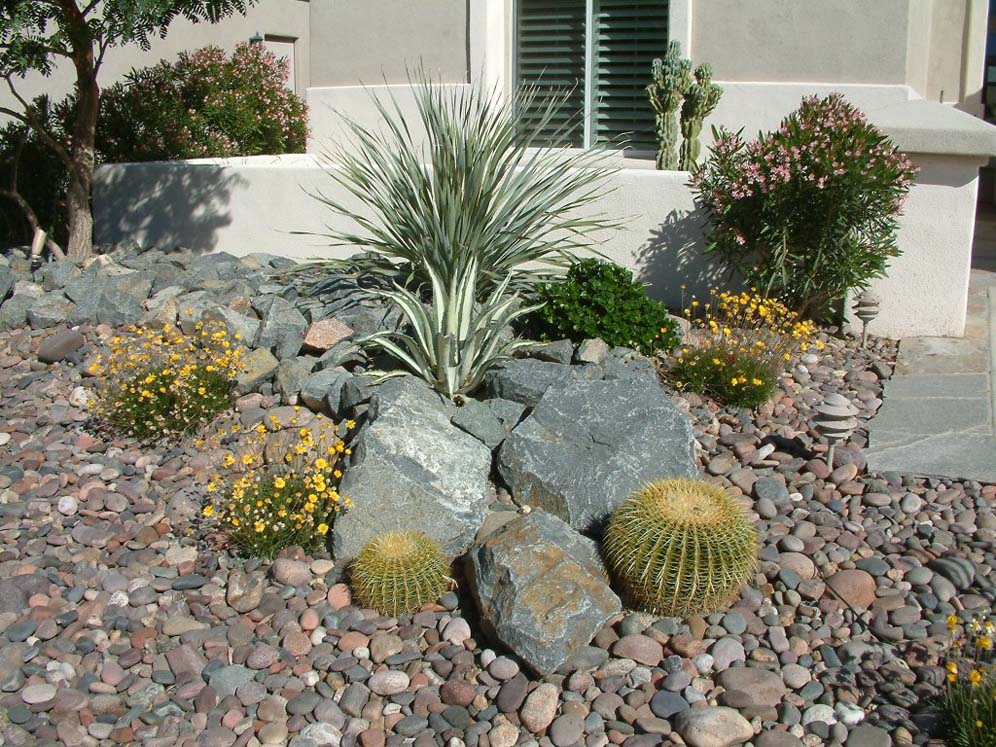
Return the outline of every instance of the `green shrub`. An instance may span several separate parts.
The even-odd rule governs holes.
[[[897,219],[916,172],[910,160],[839,93],[822,99],[806,98],[799,109],[784,119],[780,128],[747,145],[739,134],[718,130],[709,157],[693,175],[692,185],[710,217],[709,249],[766,296],[780,297],[793,309],[817,319],[833,317],[848,291],[866,288],[872,279],[884,276],[890,258],[900,254],[896,243]]]
[[[527,326],[544,340],[569,339],[577,342],[598,337],[611,346],[631,347],[645,354],[660,350],[669,351],[680,342],[675,321],[670,318],[665,305],[648,297],[643,287],[627,269],[611,263],[594,259],[587,259],[574,263],[563,282],[548,283],[539,287],[537,295],[543,306],[530,316]]]
[[[88,370],[97,380],[98,397],[94,407],[98,418],[117,430],[142,440],[149,440],[192,433],[231,406],[231,396],[241,364],[242,347],[230,339],[222,326],[198,324],[196,335],[188,337],[172,324],[161,329],[136,328],[111,340],[108,353],[99,357]]]
[[[260,46],[243,43],[228,57],[222,49],[211,46],[192,52],[181,52],[177,59],[130,72],[124,81],[108,88],[102,93],[97,132],[97,151],[102,162],[122,162],[261,155],[305,151],[307,133],[307,105],[285,86],[288,64]]]
[[[941,718],[945,743],[954,747],[996,747],[996,640],[996,626],[991,619],[981,622],[978,618],[966,623],[963,631],[959,631],[960,619],[952,614],[946,622],[955,639],[946,663],[947,679],[945,690],[937,703]]]
[[[605,536],[605,548],[609,566],[625,597],[638,608],[666,616],[684,616],[717,612],[733,601],[756,570],[759,544],[757,531],[737,503],[721,488],[699,480],[681,478],[661,480],[644,486],[627,499],[611,517]]]
[[[362,549],[353,566],[351,574],[352,588],[359,603],[386,615],[417,612],[422,605],[436,601],[446,591],[448,584],[448,565],[438,544],[424,533],[413,531],[389,531],[376,536]]]

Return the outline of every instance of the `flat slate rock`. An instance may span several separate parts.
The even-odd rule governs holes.
[[[530,415],[516,427],[499,451],[498,469],[518,503],[545,509],[583,531],[597,530],[611,512],[640,485],[659,478],[697,476],[691,423],[655,382],[640,378],[601,381],[568,377],[550,384]]]
[[[375,389],[368,412],[369,420],[355,439],[350,465],[343,478],[339,491],[353,500],[354,507],[336,520],[333,532],[333,551],[337,561],[354,559],[364,545],[379,532],[398,529],[416,529],[424,532],[440,542],[445,552],[456,556],[469,547],[484,519],[492,455],[490,449],[476,438],[453,425],[451,420],[456,408],[431,389],[422,380],[406,376],[387,381]]]
[[[553,673],[573,654],[588,644],[599,629],[621,610],[620,600],[609,587],[607,574],[599,558],[595,543],[579,534],[557,517],[544,511],[534,511],[511,521],[470,551],[470,580],[473,594],[481,615],[482,624],[490,637],[506,646],[533,670],[541,674]]]

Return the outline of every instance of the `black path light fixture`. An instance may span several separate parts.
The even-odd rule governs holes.
[[[264,42],[264,36],[257,30],[253,35],[249,37],[249,43],[253,46],[260,45]]]

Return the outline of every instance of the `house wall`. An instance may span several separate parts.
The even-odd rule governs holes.
[[[347,257],[351,247],[328,247],[327,227],[352,228],[348,221],[324,208],[313,196],[322,192],[357,208],[357,201],[337,186],[318,157],[303,155],[162,163],[105,165],[97,170],[95,188],[95,236],[98,243],[134,240],[144,246],[185,247],[198,251],[224,251],[237,255],[255,252],[269,252],[301,259]],[[910,193],[897,238],[903,254],[891,263],[888,277],[872,285],[882,298],[881,311],[875,322],[875,334],[899,338],[913,334],[961,335],[964,327],[979,157],[912,154],[922,173]],[[601,236],[598,249],[611,260],[633,269],[652,295],[678,307],[685,284],[688,292],[702,295],[725,279],[722,272],[703,251],[704,216],[695,205],[686,172],[657,171],[643,162],[628,162],[612,177],[614,189],[590,210],[622,220],[621,229]]]
[[[215,45],[231,51],[239,42],[247,41],[256,33],[295,39],[295,89],[302,97],[311,83],[309,76],[310,45],[308,0],[263,0],[250,8],[244,17],[237,14],[217,24],[202,23],[194,24],[182,19],[172,23],[166,38],[151,38],[151,49],[146,52],[136,45],[124,46],[108,50],[100,76],[100,84],[106,87],[123,78],[132,68],[149,66],[163,59],[173,59],[180,51]],[[35,73],[20,81],[15,81],[20,95],[29,100],[45,92],[56,101],[72,91],[75,81],[75,74],[70,65],[59,64],[48,78]],[[0,89],[0,106],[16,109],[20,107],[5,86]]]
[[[416,13],[410,0],[314,0],[310,3],[311,53],[311,85],[316,87],[394,84],[407,83],[407,70],[420,64],[443,81],[451,83],[467,82],[469,73],[468,19],[469,3],[465,0],[419,0]]]
[[[730,81],[790,81],[895,84],[906,83],[906,53],[909,0],[876,0],[872,3],[849,0],[702,0],[692,3],[692,57],[697,62],[710,62],[716,79]]]

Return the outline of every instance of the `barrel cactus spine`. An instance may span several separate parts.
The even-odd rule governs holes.
[[[372,608],[385,615],[393,615],[415,612],[423,605],[438,600],[449,586],[448,564],[438,544],[424,533],[406,530],[385,532],[376,536],[364,546],[354,563],[351,576],[354,595],[362,606]]]
[[[623,596],[635,607],[659,614],[680,617],[719,611],[731,603],[756,571],[759,545],[757,531],[742,508],[721,488],[699,480],[680,478],[662,480],[643,486],[627,499],[610,518],[605,538],[605,552],[608,564]]]

